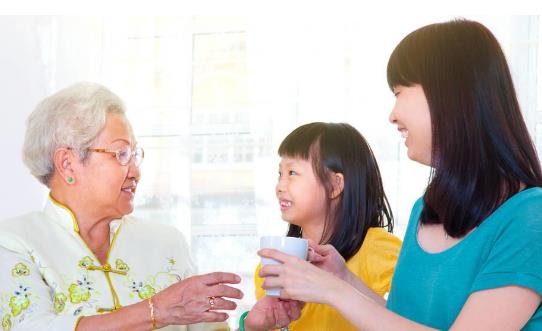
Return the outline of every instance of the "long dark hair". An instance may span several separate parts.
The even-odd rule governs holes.
[[[326,192],[327,212],[321,244],[332,244],[343,257],[347,260],[359,251],[369,227],[386,227],[390,233],[393,229],[393,216],[383,188],[380,172],[376,161],[371,149],[361,134],[349,124],[341,123],[329,123],[315,122],[300,126],[288,135],[281,144],[278,151],[278,155],[310,160],[318,181],[322,184]],[[330,195],[333,189],[330,172],[343,174],[344,180],[344,187],[336,207],[332,209]],[[301,237],[302,231],[300,226],[290,224],[288,231],[288,236]]]
[[[429,25],[412,32],[402,40],[393,52],[388,62],[387,75],[389,87],[421,85],[429,105],[432,129],[432,171],[429,184],[424,195],[424,207],[420,220],[422,224],[442,224],[447,234],[458,239],[476,227],[507,199],[521,190],[522,183],[528,188],[542,186],[542,175],[536,151],[523,119],[506,59],[497,40],[487,28],[479,23],[466,20],[455,20],[448,22]]]

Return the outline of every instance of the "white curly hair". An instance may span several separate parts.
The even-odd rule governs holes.
[[[23,161],[30,171],[40,182],[47,186],[54,172],[53,156],[56,149],[61,148],[71,148],[78,153],[80,158],[84,161],[88,156],[88,149],[105,125],[108,114],[120,114],[125,116],[125,108],[121,99],[107,88],[99,84],[87,82],[80,82],[59,91],[41,101],[27,119],[27,126],[22,154]]]

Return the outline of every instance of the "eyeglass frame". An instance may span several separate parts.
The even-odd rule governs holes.
[[[138,151],[141,151],[141,157],[139,163],[136,162],[138,161],[134,161],[134,164],[138,167],[140,166],[144,159],[144,149],[141,147],[137,147],[133,149],[132,149],[131,145],[127,147],[131,150],[130,157],[126,163],[124,165],[121,161],[119,156],[122,148],[117,150],[113,150],[104,148],[88,148],[87,151],[93,152],[110,154],[112,156],[116,158],[120,165],[125,166],[129,164],[134,157]]]

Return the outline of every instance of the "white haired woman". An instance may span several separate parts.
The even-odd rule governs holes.
[[[218,272],[199,276],[192,276],[193,268],[186,243],[181,233],[168,226],[142,221],[126,215],[132,213],[134,195],[141,176],[139,166],[144,156],[143,151],[137,144],[121,100],[104,86],[90,83],[78,83],[43,100],[29,117],[23,153],[23,159],[33,175],[51,190],[43,211],[0,222],[0,317],[4,330],[148,330],[160,328],[167,330],[183,330],[200,328],[213,328],[211,324],[188,325],[195,323],[225,321],[228,315],[221,311],[235,309],[236,304],[227,298],[241,299],[242,292],[225,284],[237,284],[241,279],[235,274]]]

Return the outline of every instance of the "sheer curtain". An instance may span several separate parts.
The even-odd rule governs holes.
[[[246,295],[231,320],[231,326],[237,325],[235,318],[254,303],[252,275],[257,262],[258,237],[264,234],[284,234],[286,229],[274,196],[278,159],[275,151],[285,135],[298,126],[309,121],[346,121],[358,128],[370,143],[379,161],[386,189],[397,222],[396,234],[403,235],[411,206],[427,184],[428,168],[409,161],[396,129],[387,120],[394,101],[385,79],[387,59],[393,48],[408,32],[425,24],[454,18],[450,16],[387,17],[316,17],[292,15],[288,17],[118,17],[108,18],[86,17],[51,17],[40,22],[41,57],[48,70],[48,83],[51,91],[80,80],[98,81],[108,86],[125,100],[139,143],[146,151],[142,179],[137,196],[136,215],[175,226],[187,236],[200,273],[219,270],[239,273],[244,278],[241,286]],[[542,52],[537,52],[541,34],[538,16],[495,17],[468,17],[486,24],[502,43],[511,65],[524,112],[538,149],[542,149],[541,89],[536,80],[541,74]]]

